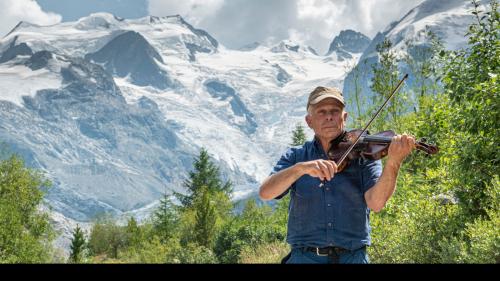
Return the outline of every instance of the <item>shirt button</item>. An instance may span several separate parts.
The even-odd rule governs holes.
[[[329,188],[327,186],[326,191],[329,191]]]
[[[332,205],[329,203],[326,205],[329,207]]]
[[[328,223],[328,227],[331,227],[332,225],[332,223]]]

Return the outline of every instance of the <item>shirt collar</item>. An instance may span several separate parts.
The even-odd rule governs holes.
[[[320,141],[318,137],[315,135],[313,139],[314,147],[319,151],[323,150],[322,149],[322,146]]]

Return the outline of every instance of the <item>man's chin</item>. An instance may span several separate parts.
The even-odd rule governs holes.
[[[337,129],[332,129],[334,130],[328,130],[324,131],[324,134],[323,134],[326,138],[330,139],[334,139],[340,135],[341,133],[341,131]]]

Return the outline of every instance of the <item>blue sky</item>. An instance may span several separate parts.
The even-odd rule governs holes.
[[[162,16],[179,14],[196,27],[207,31],[226,47],[235,48],[254,42],[273,44],[285,39],[290,39],[298,43],[311,46],[321,53],[325,53],[330,43],[342,30],[351,29],[361,32],[372,38],[392,22],[399,19],[424,0],[0,0],[0,36],[4,36],[21,20],[41,25],[49,25],[64,21],[74,21],[95,12],[108,12],[124,18],[137,18],[149,15]]]
[[[74,21],[91,13],[100,12],[108,12],[124,18],[139,18],[148,15],[148,5],[146,0],[37,0],[38,4],[46,11],[50,11],[62,15],[62,21]]]

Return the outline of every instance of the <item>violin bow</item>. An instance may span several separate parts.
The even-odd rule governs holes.
[[[359,141],[362,135],[366,132],[368,128],[381,111],[387,104],[389,101],[394,95],[401,87],[404,81],[408,78],[408,74],[406,74],[398,84],[396,87],[375,114],[366,125],[360,134],[356,137],[355,141],[351,144],[342,156],[337,164],[338,168],[339,167],[352,150],[354,147]]]

